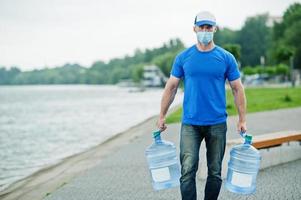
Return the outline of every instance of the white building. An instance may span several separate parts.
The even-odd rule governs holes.
[[[283,19],[282,18],[281,16],[269,16],[267,20],[266,25],[269,27],[273,27],[274,25],[274,23],[281,23]]]
[[[167,80],[167,78],[157,66],[153,65],[149,66],[145,66],[144,69],[143,74],[142,85],[145,87],[163,87],[165,84]]]

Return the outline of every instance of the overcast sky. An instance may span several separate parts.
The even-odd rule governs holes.
[[[97,60],[107,61],[112,58],[132,55],[137,48],[141,49],[158,47],[171,38],[179,37],[187,46],[192,45],[196,40],[192,28],[195,15],[202,10],[208,10],[215,14],[219,26],[235,29],[240,29],[247,17],[268,12],[272,16],[281,16],[292,2],[300,2],[300,0],[196,0],[0,0],[0,66],[17,66],[23,70],[38,68],[59,66],[68,63],[77,63],[87,67]]]

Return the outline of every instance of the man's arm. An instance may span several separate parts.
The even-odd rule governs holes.
[[[243,85],[242,84],[241,79],[237,79],[233,81],[230,81],[230,84],[234,98],[235,104],[237,108],[239,116],[239,120],[237,126],[238,133],[239,132],[243,131],[243,132],[247,131],[246,120],[246,99]]]
[[[167,128],[165,122],[165,117],[169,108],[169,107],[172,103],[175,97],[180,80],[180,79],[173,76],[170,76],[165,86],[165,87],[161,101],[161,106],[159,118],[157,124],[157,125],[160,130],[160,131],[164,131]]]

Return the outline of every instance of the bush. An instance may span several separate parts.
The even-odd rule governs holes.
[[[270,76],[272,76],[276,74],[276,68],[271,66],[268,66],[264,68],[265,73],[269,75]]]
[[[256,69],[255,68],[250,66],[245,66],[247,67],[242,68],[242,70],[245,76],[246,75],[252,75],[257,73]]]
[[[278,75],[288,75],[289,73],[289,67],[288,66],[283,64],[280,64],[276,66],[275,74],[276,73]]]
[[[243,68],[242,69],[242,70],[245,75],[262,74],[268,74],[269,76],[278,75],[288,75],[289,73],[289,68],[288,66],[283,64],[280,64],[276,66],[264,66],[266,67],[261,66],[251,67],[252,66],[247,66]]]
[[[265,67],[261,66],[256,66],[255,69],[258,74],[262,74],[267,73],[265,71]]]
[[[287,93],[284,98],[284,102],[292,102],[292,99]]]

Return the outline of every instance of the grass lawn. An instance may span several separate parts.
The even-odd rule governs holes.
[[[247,113],[279,109],[284,108],[288,108],[301,106],[301,86],[296,88],[249,88],[245,89],[247,100]],[[231,90],[227,90],[227,109],[228,115],[236,115],[237,111],[234,103],[234,99]],[[166,120],[167,123],[173,123],[180,122],[182,113],[182,107],[172,113],[168,116]]]

